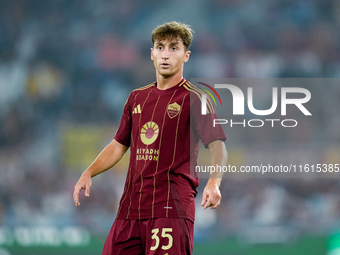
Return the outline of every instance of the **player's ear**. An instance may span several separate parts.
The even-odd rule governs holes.
[[[151,48],[151,60],[153,60],[153,48]]]
[[[187,51],[185,52],[184,63],[186,63],[188,61],[191,53],[191,51]]]

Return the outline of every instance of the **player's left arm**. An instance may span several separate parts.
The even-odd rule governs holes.
[[[203,194],[202,201],[201,205],[205,208],[211,207],[211,209],[216,209],[220,205],[221,199],[221,194],[219,189],[223,175],[223,171],[210,173],[210,177],[205,187]],[[214,166],[218,165],[222,167],[226,165],[228,156],[226,147],[224,141],[220,140],[216,140],[209,143],[208,145],[211,155],[211,165]]]

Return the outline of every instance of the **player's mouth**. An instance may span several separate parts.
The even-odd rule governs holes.
[[[166,63],[162,63],[159,65],[163,68],[170,68],[170,64]]]

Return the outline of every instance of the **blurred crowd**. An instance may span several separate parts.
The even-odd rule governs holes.
[[[263,0],[257,1],[243,0],[163,1],[103,0],[12,0],[0,2],[0,201],[0,225],[54,224],[59,226],[70,224],[82,224],[99,233],[107,231],[114,217],[125,174],[106,173],[104,178],[97,177],[92,198],[85,202],[81,210],[74,208],[72,200],[73,186],[85,166],[80,164],[71,164],[64,160],[66,151],[77,150],[77,144],[67,149],[65,130],[69,127],[82,129],[89,126],[93,128],[93,136],[104,126],[112,131],[97,139],[94,155],[112,138],[121,115],[123,105],[131,90],[155,81],[154,67],[150,59],[151,31],[154,27],[166,21],[177,20],[191,24],[196,32],[191,50],[191,58],[185,67],[185,77],[190,78],[202,77],[207,78],[239,77],[246,78],[280,78],[293,77],[314,78],[319,77],[340,78],[340,2],[336,0]],[[290,223],[302,230],[324,231],[340,219],[340,183],[336,180],[224,180],[223,203],[217,213],[220,228],[235,231],[248,222],[260,222],[264,224]],[[256,133],[247,136],[247,143],[256,143],[258,137]],[[310,137],[316,137],[320,129],[311,129]],[[340,90],[331,94],[336,100],[340,100]],[[303,134],[307,127],[303,125],[298,134]],[[244,138],[233,137],[235,142]],[[334,142],[339,143],[339,135]],[[306,123],[313,126],[318,123]]]

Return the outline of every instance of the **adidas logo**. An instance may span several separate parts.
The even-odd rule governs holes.
[[[139,105],[138,103],[137,107],[135,107],[132,113],[133,114],[141,113],[140,103]]]

